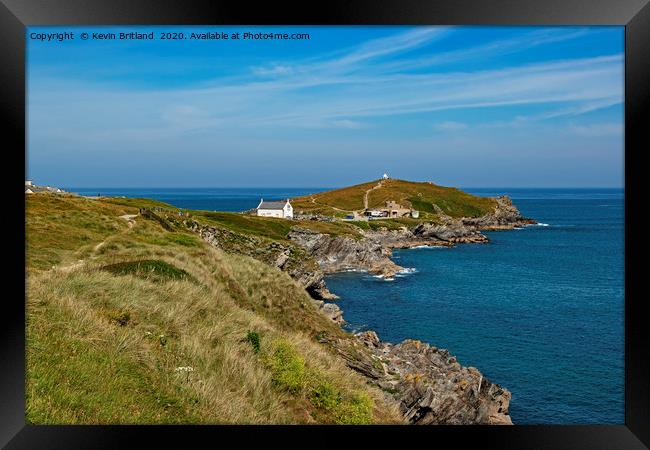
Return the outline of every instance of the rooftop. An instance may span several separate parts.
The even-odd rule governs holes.
[[[261,202],[257,209],[283,209],[287,202],[288,201],[261,201]]]

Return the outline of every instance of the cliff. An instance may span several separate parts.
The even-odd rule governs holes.
[[[333,344],[351,367],[370,379],[372,383],[389,392],[398,401],[400,410],[408,422],[414,424],[480,424],[501,425],[512,424],[508,409],[511,396],[510,392],[498,385],[490,382],[475,367],[462,367],[448,351],[416,340],[407,340],[395,345],[381,342],[375,332],[367,331],[355,335],[360,345],[370,350],[369,356],[359,357],[360,352],[351,350],[338,342]]]

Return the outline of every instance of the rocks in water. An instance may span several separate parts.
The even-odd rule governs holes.
[[[449,352],[416,340],[406,340],[396,345],[381,342],[375,332],[367,331],[353,335],[357,341],[352,343],[336,342],[334,346],[344,358],[349,366],[361,373],[381,388],[398,403],[401,411],[407,421],[413,424],[512,424],[508,409],[511,396],[510,392],[498,385],[490,382],[475,368],[461,366]]]

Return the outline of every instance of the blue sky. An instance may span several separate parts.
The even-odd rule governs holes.
[[[28,116],[27,175],[38,183],[70,187],[334,187],[375,179],[387,171],[392,177],[465,187],[623,187],[624,130],[624,27],[329,27],[33,27],[28,29]],[[113,41],[79,40],[80,32],[160,31],[309,33],[310,40]],[[75,31],[77,40],[45,42],[29,39],[30,32]]]

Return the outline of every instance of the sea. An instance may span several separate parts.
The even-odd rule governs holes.
[[[408,338],[417,339],[450,351],[462,365],[476,367],[490,380],[508,389],[512,394],[510,413],[514,424],[624,424],[624,191],[620,189],[564,189],[464,188],[470,193],[483,196],[509,195],[524,216],[535,219],[539,224],[509,231],[485,232],[490,240],[489,244],[462,244],[452,248],[418,248],[393,251],[394,262],[407,269],[389,280],[358,272],[329,275],[326,281],[330,290],[341,297],[336,303],[343,309],[347,329],[351,331],[375,330],[383,341],[396,343]],[[155,198],[181,208],[223,211],[241,211],[256,207],[260,199],[277,200],[326,190],[322,188],[170,189],[143,189],[67,188],[83,195],[104,195]]]

